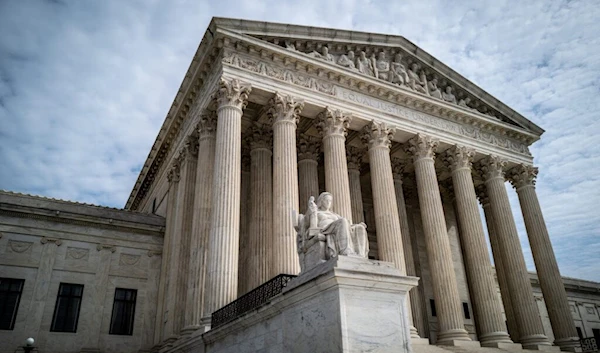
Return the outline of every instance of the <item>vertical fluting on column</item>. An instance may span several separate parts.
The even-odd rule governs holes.
[[[161,266],[161,286],[159,290],[159,301],[161,297],[162,307],[160,310],[160,315],[156,315],[161,319],[157,324],[161,329],[160,341],[173,341],[177,338],[174,330],[175,312],[175,288],[178,266],[177,266],[180,248],[175,244],[179,244],[180,233],[175,233],[175,226],[176,222],[178,190],[180,178],[180,167],[179,163],[176,159],[170,167],[167,177],[169,184],[169,188],[167,204],[166,225],[165,235],[163,249],[163,262]]]
[[[346,146],[349,179],[350,195],[351,199],[352,221],[357,224],[363,222],[365,222],[363,208],[363,204],[360,175],[361,175],[360,169],[364,152],[363,150],[353,146]]]
[[[238,274],[238,297],[246,293],[250,290],[250,272],[252,271],[249,267],[249,259],[252,251],[249,247],[250,210],[251,202],[250,198],[251,178],[251,158],[248,144],[243,139],[242,144],[241,167],[240,212],[240,234],[239,245]]]
[[[298,274],[300,270],[296,241],[296,233],[293,226],[292,212],[299,210],[298,191],[298,170],[296,144],[296,128],[300,112],[305,103],[290,96],[286,96],[276,93],[274,97],[270,100],[268,113],[273,125],[273,231],[271,259],[272,263],[271,277],[281,274]]]
[[[563,351],[575,351],[580,348],[580,344],[568,302],[564,284],[561,276],[536,192],[535,183],[538,172],[537,168],[525,165],[519,165],[511,170],[508,174],[509,180],[517,192],[537,273],[555,338],[554,344],[559,345]]]
[[[190,248],[194,214],[194,201],[195,195],[198,152],[198,138],[196,133],[186,138],[185,144],[178,156],[181,176],[178,189],[179,193],[177,199],[178,204],[175,231],[180,233],[179,255],[176,261],[179,262],[177,275],[176,298],[176,302],[175,307],[176,311],[175,332],[180,334],[186,323],[186,303],[188,291],[188,275],[190,264]]]
[[[396,197],[391,164],[390,151],[391,142],[395,129],[388,127],[385,123],[373,121],[363,129],[361,137],[364,143],[368,145],[368,149],[375,220],[379,259],[383,261],[392,262],[400,271],[403,276],[407,274],[403,241],[405,237],[402,233],[398,211],[398,206]],[[411,302],[406,300],[406,310],[409,319],[411,335],[412,338],[420,338],[413,324]]]
[[[434,163],[434,157],[438,142],[430,137],[420,134],[419,134],[408,141],[407,151],[413,158],[417,183],[419,201],[422,215],[424,233],[431,275],[433,292],[436,305],[439,325],[438,344],[451,344],[454,340],[470,341],[468,334],[464,328],[462,307],[455,275],[451,251]]]
[[[195,192],[193,211],[193,220],[190,244],[190,265],[188,278],[185,331],[194,330],[201,326],[203,314],[203,293],[204,289],[206,253],[210,228],[211,214],[213,168],[215,151],[215,136],[217,121],[217,115],[215,111],[206,110],[201,116],[196,129],[198,136],[198,160],[196,169]]]
[[[319,155],[319,149],[320,145],[317,139],[311,137],[304,134],[299,135],[297,150],[298,154],[298,172],[299,194],[299,212],[302,213],[306,212],[310,196],[318,197],[319,193],[318,159]]]
[[[235,79],[229,80],[221,78],[217,94],[218,102],[218,114],[213,181],[213,193],[211,225],[209,238],[207,272],[206,276],[207,294],[204,299],[206,316],[237,298],[237,283],[239,248],[239,241],[241,162],[241,126],[242,110],[246,105],[251,88],[249,84],[242,83]]]
[[[332,210],[353,223],[348,172],[345,145],[346,132],[351,120],[351,116],[339,110],[332,110],[327,108],[317,116],[318,121],[316,126],[323,138],[324,165],[326,190],[332,194],[335,201]]]
[[[526,348],[534,349],[546,345],[551,345],[545,335],[537,306],[535,302],[523,254],[505,186],[504,171],[505,161],[496,156],[489,156],[482,160],[478,166],[485,183],[489,199],[499,246],[505,271],[515,316],[520,333],[519,342]]]
[[[514,312],[507,281],[507,274],[502,262],[501,251],[499,247],[497,234],[495,230],[493,215],[491,209],[491,208],[484,183],[476,188],[478,197],[483,209],[486,221],[492,254],[494,259],[495,269],[505,314],[509,335],[514,342],[518,342],[520,335]]]
[[[417,276],[413,252],[413,247],[410,230],[403,189],[403,184],[402,179],[405,166],[405,161],[398,158],[393,158],[391,162],[393,177],[393,181],[396,200],[399,218],[406,269],[406,274],[410,276]],[[413,324],[416,330],[422,334],[419,330],[425,326],[424,321],[426,318],[422,310],[421,301],[419,297],[419,291],[418,287],[413,287],[409,293],[409,298]]]
[[[270,280],[271,270],[270,266],[273,223],[272,213],[273,205],[272,192],[273,188],[272,179],[272,132],[261,125],[253,126],[247,139],[250,147],[251,161],[250,215],[249,241],[248,247],[250,252],[248,264],[249,272],[249,291]]]
[[[472,160],[475,154],[474,150],[461,146],[454,146],[444,154],[444,162],[451,172],[457,212],[460,224],[460,236],[467,275],[479,340],[482,346],[498,346],[498,343],[512,343],[507,332],[503,320],[488,252],[478,207],[471,171]]]

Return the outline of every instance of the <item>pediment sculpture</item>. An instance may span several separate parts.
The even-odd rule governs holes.
[[[369,246],[366,228],[366,224],[362,223],[356,224],[350,224],[349,220],[331,211],[333,196],[327,192],[322,192],[315,202],[314,195],[309,198],[308,207],[305,214],[299,214],[294,223],[297,234],[298,253],[302,272],[337,256],[351,256],[368,258]]]

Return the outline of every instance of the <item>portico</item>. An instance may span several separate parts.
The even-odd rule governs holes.
[[[547,304],[556,345],[569,352],[578,350],[577,335],[534,186],[536,171],[528,148],[544,131],[423,51],[415,55],[414,45],[401,37],[319,29],[319,35],[311,35],[311,28],[254,22],[214,19],[202,43],[150,157],[151,162],[128,202],[128,208],[144,210],[161,187],[168,188],[167,222],[164,251],[170,278],[161,289],[157,347],[164,347],[194,330],[205,330],[211,313],[278,274],[298,274],[300,269],[292,214],[305,212],[308,198],[326,190],[334,196],[333,211],[355,223],[364,222],[377,250],[372,258],[393,263],[405,276],[419,274],[431,289],[431,298],[415,287],[406,303],[414,343],[422,336],[439,345],[476,345],[514,348],[516,342],[528,349],[553,350],[540,321],[504,183],[511,181],[518,193],[543,293]],[[502,297],[498,297],[478,204],[478,195],[483,205]],[[460,242],[454,243],[449,236],[448,209],[453,210]],[[475,329],[466,329],[465,306],[473,308]],[[440,185],[451,185],[453,202],[441,197]],[[250,159],[249,178],[242,178],[242,160]],[[407,205],[404,194],[416,194],[418,203]],[[435,308],[435,325],[425,324]],[[418,220],[406,207],[419,211]],[[242,190],[248,190],[248,200],[242,200]],[[415,244],[425,243],[423,255]],[[502,312],[511,328],[510,336]],[[416,330],[428,326],[427,333]]]

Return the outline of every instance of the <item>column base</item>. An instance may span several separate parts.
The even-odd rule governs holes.
[[[523,349],[522,345],[518,343],[498,342],[488,342],[486,343],[481,343],[481,346],[484,347],[493,348],[497,348],[512,351],[518,350],[522,350]]]
[[[510,338],[507,332],[492,332],[484,334],[478,336],[479,341],[482,347],[494,347],[499,348],[498,344],[507,344],[507,347],[511,347],[514,343]]]
[[[555,351],[560,351],[559,347],[552,346],[548,339],[546,335],[540,334],[536,334],[520,338],[520,342],[524,349],[534,350]],[[557,350],[553,348],[559,349]]]
[[[438,338],[436,344],[439,345],[443,345],[458,346],[459,344],[453,342],[474,342],[470,338],[467,331],[463,329],[451,329],[438,334]],[[477,343],[477,347],[481,347],[478,341]]]
[[[562,351],[573,352],[581,352],[583,351],[578,337],[568,337],[570,338],[559,339],[555,339],[554,344],[558,346],[559,346]]]

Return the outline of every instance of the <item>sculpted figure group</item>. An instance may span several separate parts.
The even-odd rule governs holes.
[[[319,51],[314,51],[304,54],[318,59],[334,63],[338,65],[365,75],[371,76],[409,89],[458,106],[470,110],[479,111],[469,105],[471,101],[469,97],[458,99],[453,93],[453,87],[447,86],[442,90],[438,85],[438,78],[433,78],[428,80],[424,70],[420,70],[419,64],[415,62],[411,63],[408,70],[402,62],[402,56],[399,52],[395,54],[393,61],[387,60],[385,51],[381,51],[376,55],[374,52],[369,58],[364,51],[357,52],[349,51],[345,54],[340,54],[336,61],[335,56],[329,53],[329,48],[326,46],[322,46]],[[287,49],[297,51],[294,45],[289,42],[285,43]],[[495,117],[490,111],[481,112],[490,116]]]

